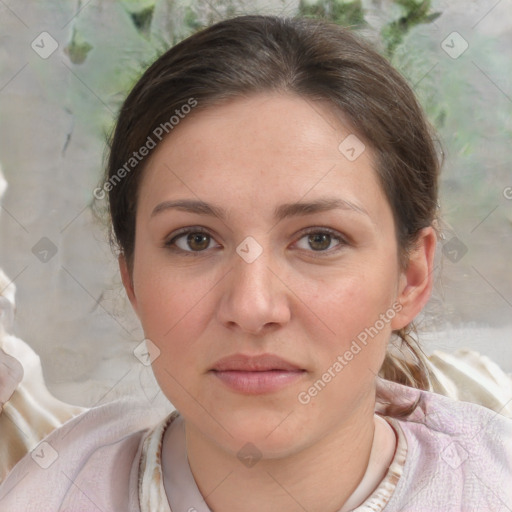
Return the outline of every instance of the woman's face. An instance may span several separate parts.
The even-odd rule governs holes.
[[[155,149],[140,185],[136,222],[136,242],[131,280],[121,259],[121,267],[130,298],[147,336],[160,352],[152,367],[163,392],[184,417],[188,425],[233,454],[250,441],[266,456],[275,457],[293,453],[373,412],[375,393],[374,385],[392,329],[400,328],[410,320],[398,302],[406,282],[399,269],[393,215],[374,170],[371,152],[333,113],[331,107],[294,96],[268,93],[231,101],[186,119]],[[217,361],[232,355],[258,356],[271,354],[290,364],[267,361],[268,365],[243,367],[236,362],[222,368]],[[176,201],[189,203],[185,208],[171,205]]]

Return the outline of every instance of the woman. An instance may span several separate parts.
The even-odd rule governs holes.
[[[139,80],[122,107],[112,140],[106,180],[93,194],[99,199],[108,196],[114,238],[120,248],[119,263],[125,289],[146,333],[148,353],[158,384],[177,411],[158,421],[150,410],[125,401],[91,409],[64,424],[14,467],[0,487],[0,503],[5,510],[256,511],[406,511],[504,510],[512,505],[512,421],[483,407],[432,393],[435,382],[408,333],[430,295],[435,248],[438,163],[431,131],[409,87],[384,59],[348,31],[321,21],[252,16],[223,21],[181,42],[157,60]],[[390,340],[400,336],[408,356],[393,351]]]

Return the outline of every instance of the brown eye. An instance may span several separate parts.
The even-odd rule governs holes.
[[[313,250],[324,250],[330,247],[331,241],[331,235],[324,233],[315,233],[317,234],[312,234],[308,236],[308,242]]]
[[[176,244],[176,246],[185,251],[199,252],[207,249],[210,243],[210,235],[200,232],[189,232],[189,233],[177,237],[173,240]]]
[[[175,252],[179,252],[186,255],[192,255],[204,252],[209,248],[213,240],[210,234],[200,229],[194,228],[196,229],[185,229],[180,231],[167,242],[164,243],[165,247]]]
[[[205,249],[209,247],[210,238],[208,235],[201,233],[190,233],[187,237],[187,244],[192,250],[196,250],[200,251]]]
[[[312,253],[319,253],[318,256],[325,255],[325,256],[330,255],[342,249],[348,244],[344,236],[339,233],[328,228],[311,228],[302,235],[295,244],[299,249]]]

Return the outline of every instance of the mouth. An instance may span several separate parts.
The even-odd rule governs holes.
[[[306,374],[306,370],[297,365],[272,354],[265,354],[257,356],[248,356],[241,353],[219,360],[209,372],[232,390],[245,394],[258,394],[275,392],[299,380]]]

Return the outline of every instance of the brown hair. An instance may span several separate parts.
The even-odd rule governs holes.
[[[190,116],[232,98],[267,91],[277,91],[296,94],[310,100],[328,101],[356,130],[358,134],[373,150],[377,173],[394,215],[401,267],[406,268],[409,253],[421,229],[434,224],[436,212],[439,168],[433,133],[413,93],[402,76],[376,51],[352,32],[333,23],[322,20],[251,15],[225,20],[196,33],[165,52],[148,68],[133,88],[121,108],[116,127],[110,140],[110,152],[105,183],[111,183],[107,190],[113,231],[112,236],[132,269],[135,237],[135,220],[138,187],[146,161],[141,161],[119,179],[119,171],[146,142],[156,128],[166,123],[170,134],[169,119],[193,99],[196,105]],[[403,358],[387,353],[379,375],[384,378],[422,389],[430,389],[429,373],[421,351],[406,329],[397,333],[408,353]],[[402,416],[412,412],[415,406],[393,413]]]

